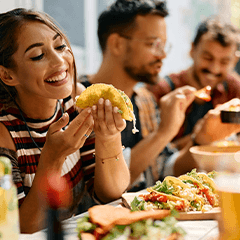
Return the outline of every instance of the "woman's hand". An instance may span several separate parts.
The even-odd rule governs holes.
[[[100,98],[97,104],[92,107],[92,113],[94,121],[95,143],[95,159],[96,163],[95,167],[95,171],[94,190],[99,199],[104,202],[108,202],[120,198],[122,194],[126,189],[129,184],[130,174],[122,153],[122,147],[121,136],[120,132],[125,128],[126,124],[121,115],[118,111],[118,107],[113,107],[110,101]]]
[[[87,137],[86,135],[90,135],[92,131],[93,127],[93,118],[91,114],[91,109],[89,108],[83,110],[69,125],[65,131],[61,129],[66,126],[69,121],[69,117],[67,113],[64,113],[63,117],[61,118],[50,126],[46,138],[46,142],[42,151],[41,155],[47,153],[47,156],[51,158],[53,162],[55,158],[56,159],[61,159],[59,165],[63,164],[64,161],[67,156],[73,153],[82,147]]]
[[[108,99],[106,101],[102,98],[100,98],[97,105],[92,106],[92,114],[94,121],[94,130],[96,137],[105,138],[110,138],[115,135],[119,133],[126,127],[126,123],[119,112],[117,107],[113,107],[111,103]]]

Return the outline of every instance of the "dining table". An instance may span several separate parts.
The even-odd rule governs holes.
[[[218,240],[219,231],[218,228],[218,221],[213,219],[209,219],[211,220],[196,220],[178,221],[177,225],[181,227],[185,230],[186,234],[183,239],[186,240]],[[77,220],[87,214],[87,212],[80,214],[63,221],[62,224],[64,236],[64,240],[78,240],[78,234],[76,230],[77,226]],[[20,234],[19,240],[47,240],[47,231],[45,228],[44,230],[31,234]],[[122,200],[123,199],[119,199],[117,200],[107,204],[117,207],[123,207]]]

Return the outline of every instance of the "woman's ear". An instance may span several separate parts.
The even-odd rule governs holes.
[[[11,75],[11,70],[10,70],[7,68],[1,65],[0,66],[0,77],[1,79],[6,85],[11,86],[16,86],[17,84],[17,83]]]
[[[115,55],[121,55],[124,51],[125,46],[124,41],[124,40],[119,34],[115,33],[111,34],[108,38],[107,43],[107,48]]]

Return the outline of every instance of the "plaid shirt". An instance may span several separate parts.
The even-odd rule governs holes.
[[[135,99],[139,112],[139,116],[142,136],[145,137],[150,133],[157,129],[160,121],[159,111],[156,103],[152,94],[144,87],[136,87],[135,91],[136,95]]]

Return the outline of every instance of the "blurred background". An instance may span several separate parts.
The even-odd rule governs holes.
[[[93,73],[97,71],[101,62],[101,52],[98,44],[97,35],[97,19],[99,15],[114,0],[26,0],[0,0],[0,12],[4,12],[17,7],[31,8],[46,12],[58,22],[67,35],[71,43],[76,60],[78,74]],[[172,72],[177,72],[191,65],[191,60],[189,53],[191,45],[195,32],[196,28],[201,21],[213,14],[218,14],[227,21],[230,21],[240,28],[240,0],[166,0],[170,14],[166,19],[168,32],[168,39],[172,46],[171,52],[165,60],[160,74],[163,76]],[[236,70],[240,73],[240,62],[238,62]]]

